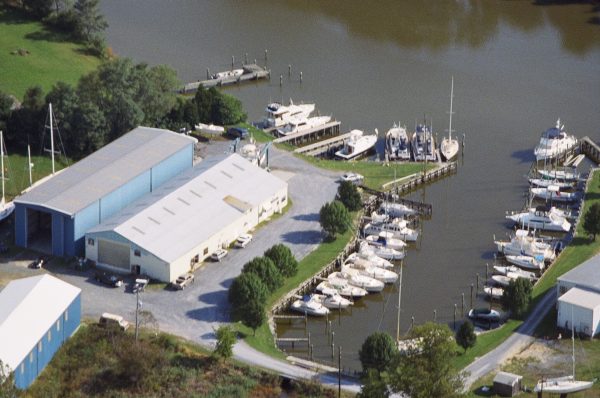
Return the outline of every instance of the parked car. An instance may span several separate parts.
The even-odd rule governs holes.
[[[39,257],[31,263],[29,264],[29,268],[37,269],[41,269],[47,262],[46,258],[42,256]]]
[[[149,283],[149,279],[145,278],[137,278],[134,283],[132,287],[132,292],[134,293],[143,292],[148,283]]]
[[[227,250],[219,248],[214,252],[212,253],[211,258],[214,261],[221,261],[227,254],[228,253]]]
[[[99,323],[102,326],[108,328],[117,328],[123,330],[121,331],[126,331],[129,327],[129,322],[125,321],[122,316],[109,313],[103,313],[100,318]]]
[[[194,281],[194,275],[190,273],[186,273],[186,274],[180,276],[172,283],[172,287],[177,290],[184,290],[186,286],[191,285]]]
[[[344,174],[340,177],[340,181],[346,181],[351,182],[354,184],[359,185],[363,182],[364,178],[361,174],[349,172]]]
[[[121,287],[123,284],[123,280],[122,278],[108,272],[104,271],[97,271],[95,274],[95,280],[113,287]]]
[[[249,133],[248,129],[241,127],[232,127],[227,130],[227,133],[230,137],[235,138],[246,139],[249,135]]]
[[[253,237],[251,234],[241,234],[237,239],[235,243],[235,246],[241,248],[245,248],[251,241]]]

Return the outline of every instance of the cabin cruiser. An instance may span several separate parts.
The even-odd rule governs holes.
[[[404,204],[392,202],[383,202],[380,207],[380,211],[394,218],[399,217],[403,217],[412,215],[416,214],[416,210],[409,207]]]
[[[376,255],[374,253],[372,250],[365,250],[354,253],[350,254],[346,260],[348,262],[366,261],[373,265],[377,267],[389,269],[395,267],[391,262]]]
[[[393,261],[398,260],[402,260],[405,256],[406,253],[402,250],[398,250],[383,246],[372,245],[367,241],[363,241],[359,250],[361,252],[373,253],[373,254],[384,259]]]
[[[323,294],[334,294],[336,293],[342,296],[354,298],[360,298],[365,296],[369,293],[365,289],[358,287],[350,285],[347,281],[341,279],[334,281],[323,281],[317,285],[316,290]]]
[[[342,272],[347,272],[356,270],[361,275],[367,276],[382,282],[387,283],[394,283],[398,278],[398,274],[392,271],[377,267],[365,264],[361,262],[356,262],[354,263],[346,263],[342,268]]]
[[[352,159],[360,155],[365,153],[375,146],[377,139],[377,130],[375,130],[375,134],[364,135],[362,130],[353,130],[350,132],[350,136],[347,142],[345,142],[344,146],[340,151],[335,152],[335,156],[340,158],[346,160]]]
[[[504,291],[504,289],[499,287],[485,286],[484,286],[483,290],[486,296],[489,297],[491,296],[494,299],[501,299],[503,295]]]
[[[393,238],[401,239],[407,242],[416,241],[418,237],[418,232],[412,229],[407,227],[407,224],[405,220],[400,220],[396,219],[394,220],[382,223],[375,223],[373,222],[367,223],[363,229],[363,233],[366,235],[378,235],[382,232],[387,232],[391,233]]]
[[[500,321],[500,314],[497,310],[486,308],[482,308],[478,309],[471,309],[468,314],[468,317],[475,320],[496,322]]]
[[[571,202],[579,200],[581,198],[581,194],[578,192],[561,192],[557,186],[552,186],[544,188],[530,188],[530,193],[535,197],[544,200],[549,200],[561,202]]]
[[[381,246],[391,248],[395,250],[402,250],[408,245],[400,239],[393,238],[393,234],[387,231],[383,231],[376,235],[369,235],[364,239],[369,245],[374,246]]]
[[[563,212],[554,207],[538,206],[535,208],[529,208],[527,212],[517,213],[505,216],[507,219],[511,220],[525,228],[530,228],[550,231],[567,232],[571,229],[571,224],[566,219]]]
[[[318,302],[328,309],[345,309],[349,307],[349,306],[353,304],[349,299],[342,297],[338,292],[331,292],[333,293],[316,294],[312,294],[311,298]]]
[[[533,282],[535,280],[535,276],[532,277],[525,274],[528,271],[522,271],[521,269],[521,273],[513,272],[507,272],[506,275],[493,275],[491,278],[495,283],[503,287],[508,287],[511,281],[519,278],[523,278]]]
[[[519,267],[527,269],[539,270],[543,270],[544,266],[544,260],[543,256],[539,255],[535,256],[517,255],[506,255],[505,257],[508,262]]]
[[[350,285],[359,287],[364,289],[371,293],[372,292],[378,292],[382,291],[384,287],[384,283],[373,278],[366,276],[362,275],[356,270],[345,270],[347,271],[335,272],[329,275],[327,279],[334,284],[338,280],[343,280],[347,281]]]
[[[530,236],[528,231],[520,229],[518,229],[510,241],[495,241],[498,251],[507,255],[525,255],[534,257],[537,256],[542,256],[545,261],[552,261],[555,257],[554,251],[551,245],[533,236]]]
[[[493,267],[495,271],[499,273],[501,275],[508,275],[508,273],[512,273],[521,277],[532,280],[536,278],[536,277],[535,273],[529,271],[525,271],[513,265],[509,266],[495,266]]]
[[[411,145],[414,161],[436,161],[437,159],[435,144],[430,128],[428,126],[419,124],[416,129],[411,141]]]
[[[290,98],[290,102],[288,106],[283,105],[280,103],[274,102],[267,105],[266,112],[266,116],[264,122],[267,127],[280,127],[286,125],[288,121],[294,118],[302,117],[307,118],[315,109],[315,104],[294,104]]]
[[[394,124],[392,128],[387,131],[385,138],[385,149],[388,160],[410,160],[410,142],[405,128]]]
[[[315,127],[323,125],[327,123],[331,120],[331,116],[324,116],[310,117],[298,116],[289,119],[285,125],[277,129],[277,133],[280,137],[289,135],[311,129]]]
[[[577,140],[573,135],[569,135],[564,129],[564,124],[562,126],[559,118],[556,123],[556,126],[548,129],[542,133],[539,144],[535,147],[534,152],[537,162],[554,158],[568,150],[576,145],[577,145]]]
[[[551,170],[543,169],[538,169],[538,173],[544,178],[557,180],[567,182],[574,182],[579,179],[579,175],[576,171],[576,169],[571,169],[571,171],[564,169],[560,170],[556,169],[549,169]]]
[[[322,304],[318,300],[311,296],[304,296],[303,299],[299,299],[294,301],[291,306],[292,310],[308,315],[319,316],[324,316],[329,314],[329,309]]]

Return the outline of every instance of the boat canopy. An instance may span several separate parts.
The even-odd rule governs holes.
[[[543,133],[542,134],[542,138],[549,139],[555,139],[560,138],[562,130],[556,127],[553,127],[548,129]]]

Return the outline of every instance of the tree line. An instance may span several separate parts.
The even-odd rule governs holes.
[[[63,82],[57,82],[45,96],[40,86],[28,88],[20,105],[8,94],[0,92],[0,129],[4,131],[7,147],[14,151],[23,152],[29,144],[34,152],[41,153],[49,139],[46,128],[49,124],[48,115],[48,104],[52,103],[56,124],[59,130],[62,145],[67,156],[79,160],[139,125],[171,129],[177,131],[182,128],[189,129],[199,122],[229,125],[245,121],[246,117],[240,101],[213,88],[207,90],[201,87],[193,98],[177,96],[176,89],[179,85],[175,71],[169,67],[161,65],[151,67],[144,63],[135,63],[126,57],[106,61],[96,70],[82,77],[75,87]]]

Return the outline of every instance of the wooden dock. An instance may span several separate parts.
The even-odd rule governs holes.
[[[600,166],[600,146],[587,136],[582,138],[580,142],[580,149],[581,153],[585,154],[588,158]]]
[[[278,138],[273,141],[275,143],[286,143],[294,145],[298,146],[297,145],[308,142],[313,141],[319,138],[330,135],[331,136],[339,136],[339,128],[341,123],[337,121],[333,121],[320,126],[315,127],[310,129],[307,129],[297,133],[291,134]],[[270,129],[268,131],[272,131],[275,129]]]
[[[383,184],[382,188],[396,194],[396,195],[400,196],[414,190],[421,185],[424,184],[430,183],[447,175],[456,174],[458,168],[457,163],[455,160],[454,162],[446,163],[432,170],[422,173],[418,173],[414,174],[408,178],[406,177]]]
[[[195,93],[200,85],[206,88],[238,84],[245,82],[261,80],[262,79],[270,79],[270,71],[262,67],[255,64],[249,64],[241,66],[244,71],[242,75],[235,77],[229,77],[213,79],[209,79],[185,84],[179,92],[182,94],[191,94]]]
[[[311,144],[295,149],[293,153],[304,154],[310,156],[319,156],[341,148],[347,141],[350,137],[350,133],[346,133]]]

